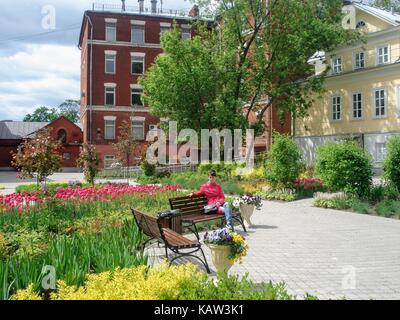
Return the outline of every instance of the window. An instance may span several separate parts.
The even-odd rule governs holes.
[[[363,52],[359,52],[355,54],[355,64],[354,68],[357,69],[361,69],[365,68],[365,53]]]
[[[108,106],[115,106],[115,87],[106,87],[105,90],[105,104]]]
[[[341,97],[339,96],[334,96],[332,99],[332,120],[337,121],[341,120]]]
[[[145,41],[145,26],[143,25],[132,25],[131,38],[132,36],[132,43],[141,44],[143,44]]]
[[[150,131],[157,130],[158,130],[158,126],[156,125],[149,125],[149,129]]]
[[[144,58],[146,57],[133,54],[131,58],[131,73],[134,74],[144,74],[145,66]]]
[[[111,74],[115,74],[116,64],[116,55],[112,54],[106,54],[105,57],[105,73]]]
[[[161,36],[165,33],[170,31],[170,27],[162,26],[160,28],[160,39],[161,37]]]
[[[63,160],[71,160],[71,153],[63,153]]]
[[[105,139],[108,140],[115,140],[115,120],[105,120]]]
[[[106,38],[105,40],[109,42],[115,42],[116,40],[116,23],[106,23]]]
[[[376,160],[377,162],[381,162],[385,160],[387,153],[386,143],[376,143]]]
[[[365,27],[366,27],[366,25],[365,21],[358,21],[356,25],[356,29],[361,29]]]
[[[377,49],[378,61],[378,65],[380,65],[385,64],[390,62],[389,51],[389,46],[382,46]]]
[[[143,103],[141,99],[142,98],[143,90],[144,89],[136,88],[132,88],[131,91],[131,100],[132,106],[143,106]]]
[[[375,109],[374,116],[377,117],[377,118],[386,116],[386,94],[384,89],[378,89],[374,91],[374,98],[375,104],[374,102]]]
[[[105,155],[104,158],[104,164],[105,168],[110,168],[116,161],[116,157],[113,155]]]
[[[190,40],[191,38],[191,32],[192,32],[191,28],[186,27],[182,27],[181,34],[182,32],[182,40]]]
[[[332,65],[333,69],[333,73],[336,74],[341,73],[343,69],[342,66],[342,58],[341,57],[333,59]]]
[[[57,140],[62,144],[66,144],[67,142],[67,134],[66,130],[62,129],[60,129],[57,134]]]
[[[142,120],[133,120],[132,123],[133,137],[134,135],[135,140],[144,140],[144,121]]]
[[[353,119],[361,119],[362,117],[362,93],[353,93],[352,100],[353,109],[352,116]]]

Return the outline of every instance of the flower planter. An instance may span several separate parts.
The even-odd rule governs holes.
[[[251,218],[254,212],[256,206],[242,203],[241,205],[240,203],[240,208],[241,214],[245,221],[245,222],[248,227],[252,227],[253,225]]]
[[[229,260],[229,256],[231,251],[231,247],[222,245],[207,244],[207,245],[211,252],[211,255],[212,261],[218,273],[219,272],[228,272],[233,265],[233,262]]]

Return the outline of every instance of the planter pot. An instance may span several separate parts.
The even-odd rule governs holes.
[[[253,225],[251,218],[254,212],[255,208],[255,206],[253,205],[244,204],[240,204],[240,208],[241,214],[245,222],[245,223],[248,227],[252,227]]]
[[[219,272],[228,272],[233,265],[233,261],[232,263],[228,258],[231,251],[231,247],[229,246],[217,245],[211,244],[207,244],[207,247],[210,248],[212,261],[218,273]]]

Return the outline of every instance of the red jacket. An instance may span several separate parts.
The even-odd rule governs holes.
[[[193,195],[198,196],[202,195],[206,197],[208,201],[208,205],[217,204],[218,208],[218,210],[221,214],[220,207],[224,205],[225,201],[225,198],[224,193],[220,185],[216,183],[211,184],[209,182],[201,186],[200,191],[198,192],[193,193]]]

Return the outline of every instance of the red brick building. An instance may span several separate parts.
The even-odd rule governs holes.
[[[140,97],[143,89],[138,84],[138,79],[152,64],[158,55],[162,54],[160,39],[161,33],[170,29],[175,22],[182,29],[182,38],[186,39],[195,35],[190,23],[199,16],[198,8],[194,7],[187,15],[159,8],[157,0],[147,1],[152,6],[146,9],[144,0],[139,0],[139,8],[107,6],[107,5],[94,6],[92,10],[85,12],[80,35],[79,44],[81,51],[81,121],[83,129],[84,142],[94,144],[101,156],[102,166],[106,167],[117,161],[117,153],[113,145],[117,140],[119,135],[119,128],[123,121],[132,121],[135,135],[141,142],[135,152],[136,157],[141,155],[146,145],[145,138],[149,130],[156,129],[161,120],[150,114],[148,106],[142,104]],[[256,152],[265,151],[269,142],[272,128],[285,132],[290,132],[290,123],[284,127],[277,123],[277,119],[271,107],[266,116],[268,130],[264,136],[257,139],[256,144]]]
[[[28,139],[34,135],[39,130],[45,128],[49,128],[53,138],[61,142],[60,154],[62,157],[62,166],[64,170],[77,170],[77,165],[76,163],[79,156],[80,149],[83,139],[83,133],[80,127],[64,117],[60,117],[60,118],[50,123],[46,122],[33,122],[11,121],[0,121],[0,170],[12,170],[12,152],[16,152],[24,139]]]
[[[194,32],[190,23],[196,16],[196,11],[191,11],[191,15],[182,16],[178,13],[173,11],[166,12],[157,7],[157,1],[151,1],[151,8],[146,8],[144,1],[139,1],[139,8],[128,8],[124,11],[115,12],[115,8],[104,6],[85,12],[82,25],[79,43],[81,51],[81,120],[83,131],[84,142],[94,144],[101,156],[103,166],[108,166],[117,160],[117,153],[113,145],[117,140],[119,135],[119,128],[123,121],[132,121],[134,133],[140,142],[138,148],[135,152],[136,156],[140,155],[146,145],[145,138],[149,130],[156,129],[161,120],[149,114],[149,108],[141,102],[142,89],[138,83],[138,79],[147,70],[162,51],[160,44],[160,34],[171,29],[174,22],[181,28],[183,40],[192,37]]]

